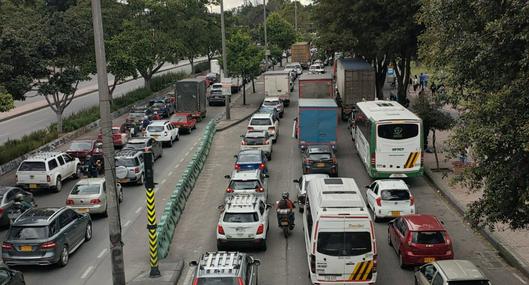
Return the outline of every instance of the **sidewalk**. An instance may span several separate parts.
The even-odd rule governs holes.
[[[424,164],[425,170],[425,174],[432,182],[458,211],[463,214],[469,203],[477,200],[482,195],[482,191],[472,192],[458,184],[452,182],[458,170],[454,174],[454,167],[453,163],[459,159],[448,159],[445,152],[447,148],[447,141],[450,135],[450,131],[436,131],[436,143],[441,171],[431,171],[436,168],[436,163],[434,153],[425,153]],[[509,263],[520,270],[523,274],[529,277],[529,230],[511,230],[506,225],[498,224],[494,233],[487,230],[480,230],[480,232],[498,251],[501,256]],[[454,110],[445,105],[445,110],[452,113]],[[415,92],[411,91],[409,95],[412,98],[416,96]],[[430,134],[429,140],[431,149],[432,138]]]

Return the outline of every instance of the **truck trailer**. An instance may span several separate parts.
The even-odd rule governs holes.
[[[206,101],[207,103],[205,81],[202,79],[185,79],[177,82],[175,87],[176,99],[176,112],[180,113],[185,112],[191,113],[193,117],[199,121],[206,117]]]
[[[324,74],[302,74],[298,81],[299,98],[305,98],[309,99],[311,98],[315,99],[320,98],[334,98],[334,92],[333,79],[331,73],[326,73]]]
[[[308,69],[309,66],[311,61],[311,56],[310,47],[308,42],[298,42],[291,45],[291,61],[294,62],[299,62],[302,66],[303,68]]]
[[[337,105],[333,99],[310,99],[300,98],[298,108],[298,118],[296,131],[299,142],[299,146],[303,151],[308,145],[315,144],[329,144],[334,149],[336,149],[337,143],[337,132],[338,110]]]
[[[265,93],[265,97],[278,97],[284,103],[285,107],[289,106],[290,100],[290,76],[289,71],[285,70],[277,70],[275,71],[268,71],[264,73]]]
[[[336,74],[337,98],[337,103],[341,108],[341,117],[344,122],[348,119],[355,108],[356,103],[366,100],[374,100],[376,95],[376,91],[375,72],[373,67],[363,59],[355,58],[341,58],[337,60]]]

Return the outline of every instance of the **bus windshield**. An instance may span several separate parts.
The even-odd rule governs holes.
[[[371,236],[369,232],[321,232],[318,234],[317,251],[323,254],[333,256],[352,256],[366,254],[372,250]]]
[[[378,137],[385,139],[392,140],[400,140],[412,138],[418,136],[419,132],[419,125],[416,123],[410,123],[408,124],[388,124],[378,125],[377,129]]]

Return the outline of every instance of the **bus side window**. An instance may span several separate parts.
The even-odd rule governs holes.
[[[308,229],[308,236],[310,240],[312,237],[313,219],[311,215],[310,204],[308,199],[307,198],[305,202],[306,204],[306,208],[305,210],[307,223]]]

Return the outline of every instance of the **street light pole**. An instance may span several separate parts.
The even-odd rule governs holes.
[[[265,50],[265,57],[266,65],[266,69],[267,71],[269,66],[268,63],[268,50],[267,33],[266,15],[266,0],[263,0],[263,6],[264,24],[264,32]]]
[[[110,99],[108,87],[108,80],[106,66],[106,60],[103,33],[103,29],[100,0],[91,0],[93,23],[95,47],[99,100],[103,145],[104,165],[108,207],[107,211],[108,215],[108,220],[113,282],[114,285],[125,285],[125,277],[123,253],[123,246],[121,232],[120,216],[119,212],[114,174],[115,165],[114,160],[114,149],[112,137],[112,119],[110,109]]]
[[[220,1],[221,23],[222,47],[223,70],[223,78],[228,78],[228,71],[226,45],[225,31],[224,10],[224,6],[223,4],[224,0]],[[225,104],[226,108],[225,113],[226,120],[230,120],[231,119],[230,108],[230,99],[231,99],[229,95],[225,95]]]
[[[295,10],[294,8],[295,12],[295,32],[297,32],[297,0],[294,1],[295,7],[294,5]]]

